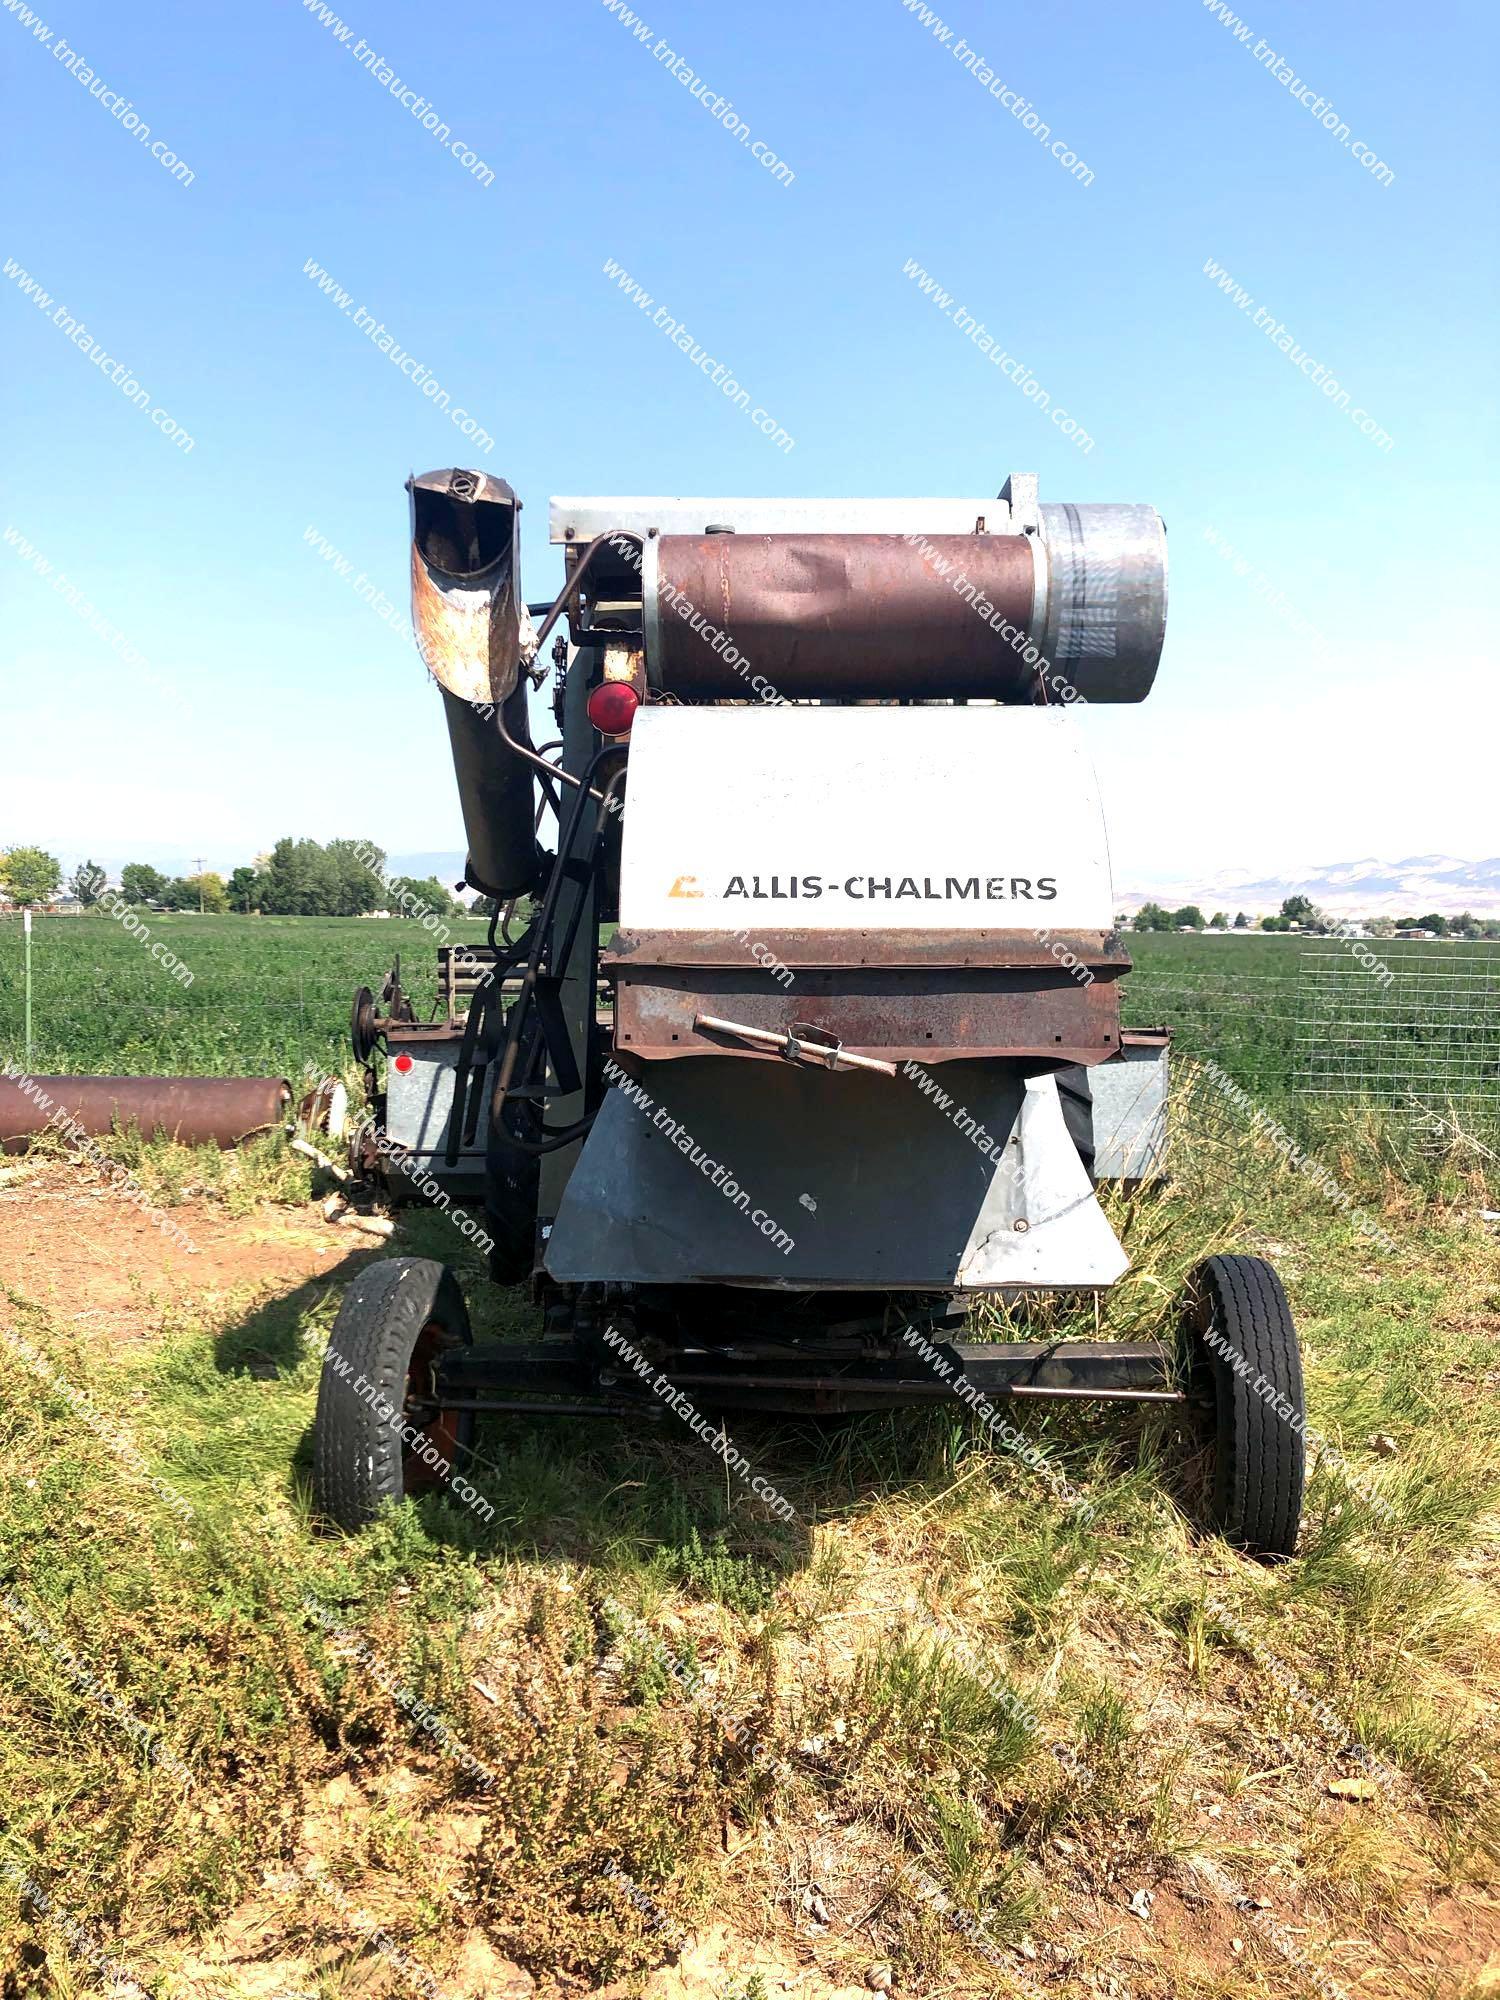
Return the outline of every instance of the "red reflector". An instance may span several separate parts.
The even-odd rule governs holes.
[[[607,681],[593,688],[587,699],[586,710],[590,723],[604,735],[620,736],[629,732],[641,698],[635,687],[624,681]]]
[[[407,1052],[402,1052],[394,1058],[393,1066],[398,1071],[404,1074],[413,1067],[413,1058]]]

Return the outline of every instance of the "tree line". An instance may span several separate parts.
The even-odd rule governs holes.
[[[339,838],[326,843],[285,837],[255,862],[235,868],[226,882],[217,872],[171,877],[144,861],[125,865],[120,887],[127,903],[165,910],[277,915],[355,916],[387,909],[399,916],[462,916],[466,910],[435,877],[388,876],[385,851],[370,841]],[[1197,904],[1172,909],[1148,900],[1130,919],[1119,915],[1117,926],[1143,932],[1250,930],[1328,935],[1341,929],[1340,920],[1321,912],[1307,896],[1295,894],[1283,900],[1279,914],[1256,919],[1219,910],[1207,919]],[[63,871],[57,859],[39,847],[17,846],[0,855],[0,890],[19,908],[47,904],[63,885]],[[1500,939],[1500,919],[1430,912],[1421,916],[1373,917],[1361,925],[1375,938],[1414,928],[1461,939]],[[85,859],[68,879],[67,886],[84,909],[96,906],[107,881],[103,868]],[[491,899],[479,898],[467,914],[491,914]]]
[[[320,842],[285,837],[253,862],[234,868],[227,881],[215,871],[172,877],[147,862],[131,862],[121,870],[121,892],[127,903],[164,910],[273,915],[356,916],[389,909],[393,914],[459,916],[466,911],[437,879],[386,874],[386,852],[373,842],[349,838]],[[64,883],[59,860],[39,847],[17,846],[0,855],[0,888],[17,907],[33,907],[51,902]],[[67,880],[67,887],[85,910],[97,906],[108,882],[104,868],[85,859]]]
[[[1221,910],[1206,920],[1199,905],[1187,905],[1171,911],[1153,901],[1144,903],[1129,924],[1136,932],[1154,932],[1257,929],[1263,932],[1287,932],[1294,928],[1302,934],[1318,936],[1334,934],[1342,929],[1342,921],[1319,910],[1309,897],[1297,894],[1283,900],[1279,914],[1253,920],[1242,910],[1231,919]],[[1360,927],[1376,937],[1388,937],[1401,930],[1423,929],[1438,937],[1500,939],[1500,919],[1481,919],[1466,911],[1450,918],[1432,911],[1422,916],[1375,917],[1360,920]],[[1124,929],[1125,919],[1117,920]]]

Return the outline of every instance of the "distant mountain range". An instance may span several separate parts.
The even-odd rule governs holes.
[[[1480,917],[1500,917],[1500,856],[1474,862],[1442,855],[1420,855],[1393,861],[1369,858],[1262,876],[1247,869],[1229,870],[1145,889],[1119,890],[1116,895],[1116,908],[1133,911],[1149,900],[1175,907],[1197,903],[1207,917],[1218,909],[1255,916],[1274,913],[1287,896],[1305,895],[1327,913],[1344,916],[1417,916],[1434,911],[1447,917],[1467,910]]]

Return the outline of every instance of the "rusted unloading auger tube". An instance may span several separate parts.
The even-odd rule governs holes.
[[[531,766],[502,742],[499,720],[514,743],[530,748],[524,668],[534,648],[519,577],[518,500],[506,481],[475,471],[445,468],[408,481],[411,502],[413,627],[424,660],[442,692],[468,846],[467,880],[475,889],[504,899],[534,886],[538,866]]]
[[[214,1144],[225,1150],[285,1122],[292,1095],[288,1082],[279,1078],[117,1077],[54,1075],[0,1079],[0,1152],[21,1154],[44,1132],[106,1137],[115,1129],[137,1128],[144,1138],[159,1134],[188,1145]]]

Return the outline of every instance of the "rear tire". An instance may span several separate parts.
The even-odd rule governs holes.
[[[1092,1090],[1089,1068],[1082,1066],[1070,1066],[1056,1072],[1054,1079],[1066,1128],[1091,1182],[1097,1184]]]
[[[1214,1524],[1232,1545],[1259,1556],[1282,1559],[1295,1554],[1305,1477],[1305,1405],[1298,1339],[1284,1290],[1274,1268],[1262,1258],[1227,1254],[1206,1259],[1190,1276],[1184,1310],[1192,1384],[1204,1390],[1211,1384],[1215,1415],[1212,1514]]]
[[[431,1366],[444,1351],[473,1344],[468,1314],[457,1280],[446,1266],[431,1260],[404,1257],[380,1261],[366,1268],[347,1288],[330,1336],[319,1387],[313,1440],[313,1493],[318,1512],[348,1532],[368,1526],[386,1504],[445,1484],[466,1460],[475,1425],[472,1412],[410,1410],[412,1396],[426,1387]]]

